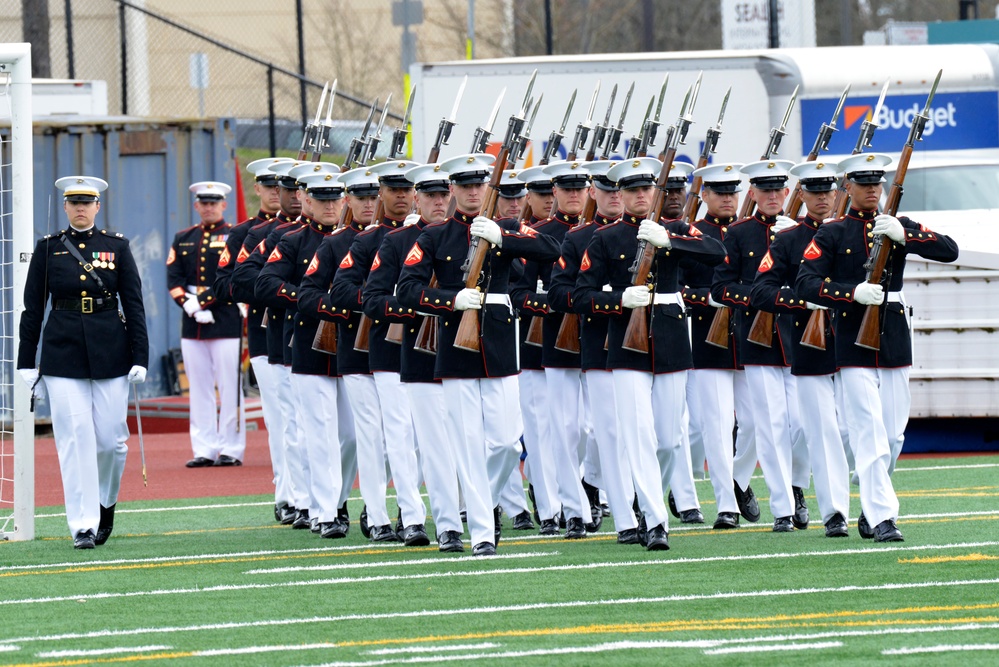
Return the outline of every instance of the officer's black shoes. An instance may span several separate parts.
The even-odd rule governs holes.
[[[74,549],[95,549],[95,537],[93,531],[88,530],[78,533],[74,538]]]
[[[311,516],[310,519],[310,532],[317,535],[321,533],[321,528],[320,523],[317,516]]]
[[[395,525],[395,531],[400,534],[402,533],[404,527],[402,522],[401,511],[400,507],[397,516],[397,521]]]
[[[472,552],[473,556],[489,556],[496,555],[496,548],[492,543],[486,542],[482,542],[474,545]]]
[[[291,525],[297,517],[297,509],[287,505],[279,506],[275,506],[275,517],[281,525]]]
[[[603,516],[600,504],[598,488],[590,484],[583,478],[581,482],[588,500],[590,507],[590,515],[591,521],[585,524],[586,532],[596,532],[602,524]]]
[[[100,523],[94,541],[95,545],[99,546],[105,544],[112,533],[114,520],[115,505],[114,504],[109,507],[100,506]]]
[[[334,539],[345,538],[347,535],[347,529],[340,521],[334,521],[330,522],[324,522],[320,524],[320,537],[326,539]]]
[[[580,539],[586,537],[586,532],[581,518],[577,517],[567,518],[566,527],[565,539]]]
[[[371,529],[368,523],[368,517],[367,513],[366,504],[365,504],[359,517],[359,523],[362,534],[365,538],[371,538]]]
[[[308,509],[298,509],[297,514],[290,526],[294,529],[306,529],[311,528],[311,523]]]
[[[213,465],[217,467],[235,467],[242,466],[242,462],[237,458],[222,454],[215,461]]]
[[[669,550],[668,535],[664,524],[661,524],[647,531],[646,540],[646,549],[650,551]]]
[[[792,487],[792,490],[795,503],[795,510],[792,518],[792,522],[795,528],[802,530],[807,529],[809,521],[809,514],[805,499],[802,487]]]
[[[344,535],[345,537],[349,532],[350,524],[350,520],[347,508],[346,501],[338,510],[337,517],[335,521],[343,527]]]
[[[875,542],[904,542],[902,533],[898,529],[894,521],[889,519],[876,525],[874,529],[874,538]]]
[[[555,536],[559,535],[559,530],[558,525],[555,519],[547,519],[542,521],[541,522],[541,526],[539,532],[540,535],[545,536]]]
[[[681,518],[681,515],[678,510],[672,490],[670,490],[668,494],[668,505],[670,513],[676,518]]]
[[[496,506],[494,509],[494,541],[497,546],[500,540],[502,527],[501,520],[502,512],[500,506]]]
[[[461,535],[458,531],[448,530],[438,536],[439,551],[446,553],[459,553],[464,552],[464,547],[461,539]]]
[[[375,526],[370,528],[370,539],[375,542],[397,542],[401,541],[399,536],[389,524],[381,526]]]
[[[639,517],[637,531],[639,542],[643,547],[648,545],[648,536],[647,523],[644,515]]]
[[[860,513],[857,524],[858,532],[863,539],[871,539],[875,537],[875,533],[869,524],[863,512]]]
[[[204,457],[197,457],[190,460],[184,465],[189,468],[193,468],[210,467],[214,465],[215,461],[211,459]]]
[[[423,525],[413,524],[404,528],[401,533],[401,537],[404,544],[409,547],[424,546],[429,545],[430,541]]]
[[[751,486],[747,486],[745,492],[740,488],[737,482],[734,482],[734,491],[737,503],[740,510],[740,514],[748,521],[754,523],[760,519],[760,511],[759,506]]]
[[[729,512],[719,512],[713,525],[713,529],[733,529],[739,527],[739,516],[737,513]]]
[[[841,513],[835,513],[829,520],[825,522],[825,533],[826,537],[848,537],[848,529],[846,520]]]
[[[684,524],[701,524],[705,523],[703,515],[700,510],[696,508],[682,511],[680,515],[681,522]]]
[[[772,531],[775,532],[794,532],[795,529],[790,516],[779,517],[774,520]]]
[[[638,531],[636,527],[631,529],[626,529],[618,532],[617,537],[617,543],[627,545],[639,543]]]
[[[524,510],[513,518],[513,530],[531,530],[535,528],[535,525],[531,518],[530,511]]]

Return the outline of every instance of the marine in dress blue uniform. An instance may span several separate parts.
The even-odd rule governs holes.
[[[783,204],[788,192],[786,185],[791,161],[764,161],[744,165],[741,172],[749,178],[751,186],[749,194],[758,205],[755,214],[730,226],[724,242],[728,252],[725,262],[716,268],[711,293],[713,300],[732,308],[736,323],[736,349],[738,362],[744,366],[749,389],[749,412],[761,467],[770,493],[770,507],[774,517],[773,532],[786,532],[808,527],[808,517],[803,491],[808,485],[807,449],[801,432],[794,378],[790,373],[790,337],[789,322],[776,317],[772,344],[768,347],[748,341],[748,335],[758,310],[750,304],[750,290],[761,261],[775,238],[775,228],[794,226],[794,221],[782,215]]]
[[[698,233],[683,221],[644,220],[652,209],[654,185],[662,164],[653,158],[640,158],[621,162],[607,171],[607,177],[618,182],[624,193],[625,214],[620,221],[596,231],[580,261],[580,269],[573,295],[573,307],[583,316],[600,314],[609,317],[607,367],[612,370],[619,442],[623,442],[631,465],[639,508],[648,527],[646,545],[649,550],[668,550],[668,511],[664,500],[663,483],[671,477],[675,457],[680,453],[686,372],[692,365],[687,328],[678,282],[679,261],[686,255],[711,264],[724,259],[723,245]],[[633,308],[648,308],[649,353],[645,354],[628,350],[622,345]],[[641,240],[657,247],[653,266],[646,284],[634,285],[631,270]]]
[[[818,503],[827,537],[847,536],[846,518],[849,511],[849,467],[837,420],[834,375],[836,368],[835,349],[830,337],[825,351],[802,345],[801,338],[812,312],[826,308],[797,296],[794,286],[804,250],[833,209],[837,179],[836,164],[814,161],[795,165],[789,172],[799,179],[802,199],[807,207],[807,215],[795,225],[778,233],[760,264],[751,292],[751,304],[790,321],[791,372],[796,378],[796,395]]]
[[[858,527],[862,537],[871,537],[880,542],[903,540],[897,527],[898,501],[889,476],[901,449],[910,407],[908,376],[912,361],[911,340],[902,288],[907,254],[911,253],[940,262],[952,262],[959,256],[956,242],[906,217],[897,218],[878,212],[885,167],[892,161],[888,155],[862,154],[842,160],[838,169],[847,175],[846,188],[852,200],[847,217],[822,226],[805,249],[795,285],[798,296],[836,311],[832,319],[836,343],[837,381],[842,383],[844,415],[859,478],[862,512]],[[881,339],[880,350],[871,350],[855,344],[866,305],[880,306]],[[877,286],[867,282],[865,264],[871,255],[876,237],[892,245],[885,281]]]
[[[189,385],[190,419],[190,435],[194,458],[188,462],[188,467],[241,465],[245,449],[245,424],[241,423],[239,375],[239,340],[242,330],[242,318],[236,304],[226,295],[217,294],[214,287],[217,269],[232,227],[223,217],[230,186],[219,182],[205,181],[192,184],[189,189],[194,195],[194,205],[200,223],[176,233],[167,258],[167,287],[174,302],[184,310],[181,326],[181,349]],[[216,387],[219,395],[219,409],[215,407]]]
[[[517,323],[508,292],[512,263],[525,260],[554,261],[558,254],[557,242],[514,220],[495,222],[477,214],[481,208],[492,156],[475,154],[453,158],[441,165],[449,173],[457,206],[454,215],[443,223],[427,226],[407,254],[397,291],[404,307],[438,316],[439,329],[435,376],[442,380],[449,414],[461,439],[457,447],[459,474],[465,494],[466,512],[475,555],[494,554],[496,537],[493,509],[518,460],[518,443],[522,430],[517,381]],[[464,309],[480,311],[480,353],[454,348],[456,331]],[[491,245],[475,288],[466,287],[462,267],[474,237]],[[431,287],[431,276],[436,276],[438,287]]]
[[[107,541],[113,528],[114,512],[127,453],[129,383],[143,383],[148,365],[148,340],[139,273],[127,240],[121,234],[99,229],[93,224],[100,209],[100,195],[109,185],[99,177],[72,176],[58,179],[55,184],[64,194],[64,207],[70,224],[66,229],[38,241],[29,264],[24,293],[24,309],[20,322],[17,369],[37,399],[48,397],[57,452],[59,458],[67,520],[76,549],[90,549]],[[43,329],[46,304],[51,306]],[[41,339],[40,363],[35,366]]]

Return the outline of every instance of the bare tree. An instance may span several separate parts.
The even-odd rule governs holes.
[[[51,69],[49,39],[50,24],[47,3],[36,0],[22,0],[22,22],[23,40],[31,44],[32,50],[31,57],[32,77],[51,78]]]

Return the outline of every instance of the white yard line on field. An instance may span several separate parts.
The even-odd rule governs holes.
[[[70,650],[47,651],[36,653],[36,657],[43,658],[54,658],[77,657],[107,655],[136,653],[156,651],[171,650],[172,647],[163,645],[150,645],[152,646],[129,647],[115,647],[100,649],[92,649]]]
[[[801,643],[786,643],[770,645],[754,646],[740,646],[712,649],[704,650],[704,655],[715,655],[745,653],[780,652],[837,648],[843,645],[841,641],[833,641],[829,642]]]
[[[487,642],[477,644],[416,646],[391,649],[381,649],[365,651],[363,653],[374,655],[390,655],[410,653],[433,653],[441,651],[471,650],[478,649],[499,648],[503,645]]]
[[[438,557],[419,559],[370,562],[346,563],[312,566],[288,567],[248,570],[243,574],[270,574],[296,572],[365,569],[371,567],[400,567],[430,564],[438,565],[445,562],[449,564],[472,564],[497,560],[515,559],[562,555],[558,550],[548,552],[529,552],[505,554],[500,554],[492,556],[474,556],[470,555],[444,559]]]
[[[944,645],[904,648],[886,649],[881,651],[882,655],[906,655],[926,653],[946,653],[970,651],[994,651],[999,650],[999,644],[970,644],[966,645]]]

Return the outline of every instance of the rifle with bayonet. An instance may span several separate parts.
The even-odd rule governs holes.
[[[771,347],[774,327],[774,314],[768,311],[758,310],[751,325],[747,341],[766,347]],[[797,95],[799,87],[797,85],[788,104],[781,125],[772,129],[767,147],[760,160],[768,160],[778,154],[781,141],[786,132],[786,126],[791,114]],[[740,215],[740,220],[753,215],[755,208],[755,200],[747,193]]]
[[[510,117],[506,135],[493,168],[488,191],[480,214],[491,219],[495,214],[500,182],[523,130],[533,87],[537,74],[536,69],[530,80],[523,104],[518,113]],[[479,352],[481,348],[481,326],[479,318],[484,312],[484,308],[479,311],[467,310],[463,312],[456,334],[454,346],[467,351]],[[476,288],[491,244],[481,238],[473,237],[470,242],[467,256],[462,266],[466,288]]]
[[[307,122],[303,132],[302,142],[297,157],[297,161],[304,161],[309,154],[310,150],[317,145],[317,137],[320,130],[320,126],[321,114],[328,91],[329,84],[327,81],[322,90],[315,117],[312,122]]]
[[[600,88],[600,81],[598,80],[595,87],[588,110],[587,117],[577,125],[571,145],[567,155],[567,161],[576,161],[580,148],[585,148],[588,135],[592,128],[592,124],[593,114]]]
[[[541,166],[548,165],[561,146],[568,120],[573,107],[578,90],[574,90],[569,101],[568,105],[561,124],[558,129],[552,130],[547,144],[538,165]],[[533,215],[533,211],[529,202],[526,202],[520,216],[520,221],[526,223],[530,221]],[[570,161],[575,159],[573,156]]]
[[[925,126],[929,119],[930,108],[942,74],[942,68],[936,76],[922,111],[913,118],[908,137],[899,157],[893,181],[886,199],[884,214],[896,217],[903,192],[903,184],[914,147],[915,142],[921,141]],[[880,284],[885,277],[886,269],[894,244],[890,239],[883,235],[875,235],[874,244],[865,267],[868,271],[866,282],[875,285]],[[855,344],[866,349],[879,350],[882,325],[881,310],[885,304],[866,306]]]
[[[722,103],[716,125],[708,130],[695,170],[707,166],[711,154],[716,152],[717,144],[720,134],[731,91],[731,86],[726,93]],[[687,196],[681,218],[691,225],[695,222],[700,203],[700,192],[703,180],[700,176],[695,176]]]
[[[859,154],[866,148],[872,148],[871,141],[876,130],[880,127],[877,122],[884,104],[890,82],[889,78],[884,84],[878,101],[871,115],[863,121],[856,145],[851,155]],[[845,175],[840,180],[833,212],[833,218],[838,219],[844,217],[849,207],[850,200],[845,190]]]
[[[812,310],[800,341],[803,346],[825,351],[826,347],[826,323],[825,310]],[[806,159],[807,163],[816,161],[822,152],[828,150],[828,145],[833,133],[837,130],[836,123],[850,90],[850,85],[846,85],[829,123],[823,123],[818,133],[812,149]],[[801,184],[800,179],[796,184],[786,207],[786,215],[792,219],[796,219],[802,203],[801,194]]]
[[[325,117],[321,124],[318,124],[320,111],[323,104],[323,100],[321,96],[319,107],[317,109],[316,121],[317,127],[314,140],[312,147],[313,149],[311,159],[312,162],[319,162],[325,149],[329,148],[328,138],[332,128],[332,110],[337,88],[338,80],[334,80],[328,94]]]
[[[693,121],[692,116],[702,77],[700,73],[694,84],[689,88],[685,96],[675,128],[664,151],[664,158],[657,181],[655,198],[647,217],[657,222],[661,220],[666,201],[666,186],[678,146],[685,143],[689,128]],[[648,354],[651,329],[648,324],[648,313],[646,307],[632,309],[622,345],[624,349]],[[638,242],[638,248],[635,259],[630,269],[632,276],[632,285],[646,285],[657,248],[643,240]]]
[[[593,128],[593,134],[590,146],[586,154],[585,161],[589,162],[596,159],[597,151],[603,143],[609,127],[612,111],[618,88],[616,83],[612,89],[605,117],[603,124],[599,124]]]
[[[606,130],[605,140],[601,157],[602,160],[609,159],[611,154],[616,151],[623,131],[623,126],[629,107],[631,98],[634,91],[635,84],[633,81],[626,94],[618,124],[615,126],[609,126]]]
[[[656,96],[652,96],[650,100],[638,134],[634,135],[628,143],[628,148],[626,152],[626,159],[629,160],[639,157],[644,157],[647,153],[647,142],[646,135],[651,126],[652,120],[652,110],[655,104]],[[645,145],[644,151],[641,149]],[[645,154],[639,154],[643,151]]]

